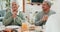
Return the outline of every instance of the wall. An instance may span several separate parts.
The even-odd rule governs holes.
[[[6,1],[2,0],[0,0],[0,10],[5,10],[6,8]]]
[[[36,5],[33,5],[27,4],[27,0],[25,0],[25,7],[26,5],[25,10],[26,12],[30,12],[41,11],[42,9],[41,8],[41,4],[40,6]],[[56,13],[60,13],[59,10],[60,12],[60,7],[58,6],[60,6],[59,2],[60,0],[52,0],[54,1],[49,0],[47,1],[51,1],[53,4],[51,8],[51,10],[55,11]]]
[[[17,0],[17,1],[19,5],[19,11],[22,11],[23,9],[23,0]]]
[[[30,12],[41,11],[42,9],[41,10],[41,5],[39,5],[39,6],[35,4],[36,5],[27,4],[27,0],[25,0],[25,10],[26,12]]]
[[[42,9],[41,10],[41,5],[39,5],[39,6],[35,4],[36,5],[27,4],[27,0],[25,0],[25,9],[26,15],[28,15],[30,19],[32,19],[35,12],[37,11],[41,11]]]
[[[60,0],[55,0],[53,6],[52,4],[52,8],[50,8],[56,12],[56,13],[60,13]]]

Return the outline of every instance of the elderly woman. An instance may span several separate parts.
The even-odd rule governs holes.
[[[18,11],[18,6],[16,2],[14,2],[16,1],[12,2],[12,10],[7,12],[5,17],[3,21],[3,24],[7,26],[12,25],[16,25],[21,26],[22,23],[21,20],[25,20],[23,16],[22,12],[19,12],[19,15],[17,15]]]
[[[55,12],[51,10],[50,11],[51,6],[51,2],[47,1],[44,1],[42,5],[42,11],[38,13],[37,14],[35,18],[35,25],[37,26],[41,26],[45,24],[47,20],[50,15],[55,14]]]

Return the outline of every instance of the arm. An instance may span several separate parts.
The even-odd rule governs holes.
[[[40,26],[44,25],[43,24],[43,20],[42,22],[40,17],[42,16],[39,14],[37,14],[35,18],[35,25]]]
[[[24,16],[22,12],[19,12],[19,16],[17,17],[19,17],[23,20],[25,20]]]
[[[10,24],[11,20],[12,22],[12,17],[10,12],[7,12],[5,18],[3,20],[3,24],[6,25]]]
[[[17,16],[16,21],[17,25],[21,26],[22,24],[22,19],[18,17]]]
[[[36,24],[34,25],[38,26],[42,26],[44,22],[42,21],[38,21],[34,23]]]
[[[46,23],[47,19],[48,19],[48,15],[43,15],[40,13],[38,14],[37,15],[35,20],[36,24],[39,24],[37,25],[41,26]]]

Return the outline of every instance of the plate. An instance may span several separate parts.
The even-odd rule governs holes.
[[[18,29],[20,28],[20,26],[12,25],[8,26],[5,27],[7,28]]]

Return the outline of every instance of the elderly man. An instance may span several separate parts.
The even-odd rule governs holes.
[[[42,5],[42,10],[44,10],[38,13],[37,14],[35,18],[35,25],[37,26],[41,26],[45,24],[47,20],[50,15],[55,14],[55,12],[51,10],[50,11],[51,5],[52,4],[48,1],[44,1]]]
[[[7,12],[5,17],[3,21],[3,24],[7,26],[10,25],[16,25],[21,26],[22,23],[21,20],[25,20],[23,16],[22,12],[19,12],[19,15],[17,15],[18,11],[18,6],[16,2],[12,2],[12,10]]]

